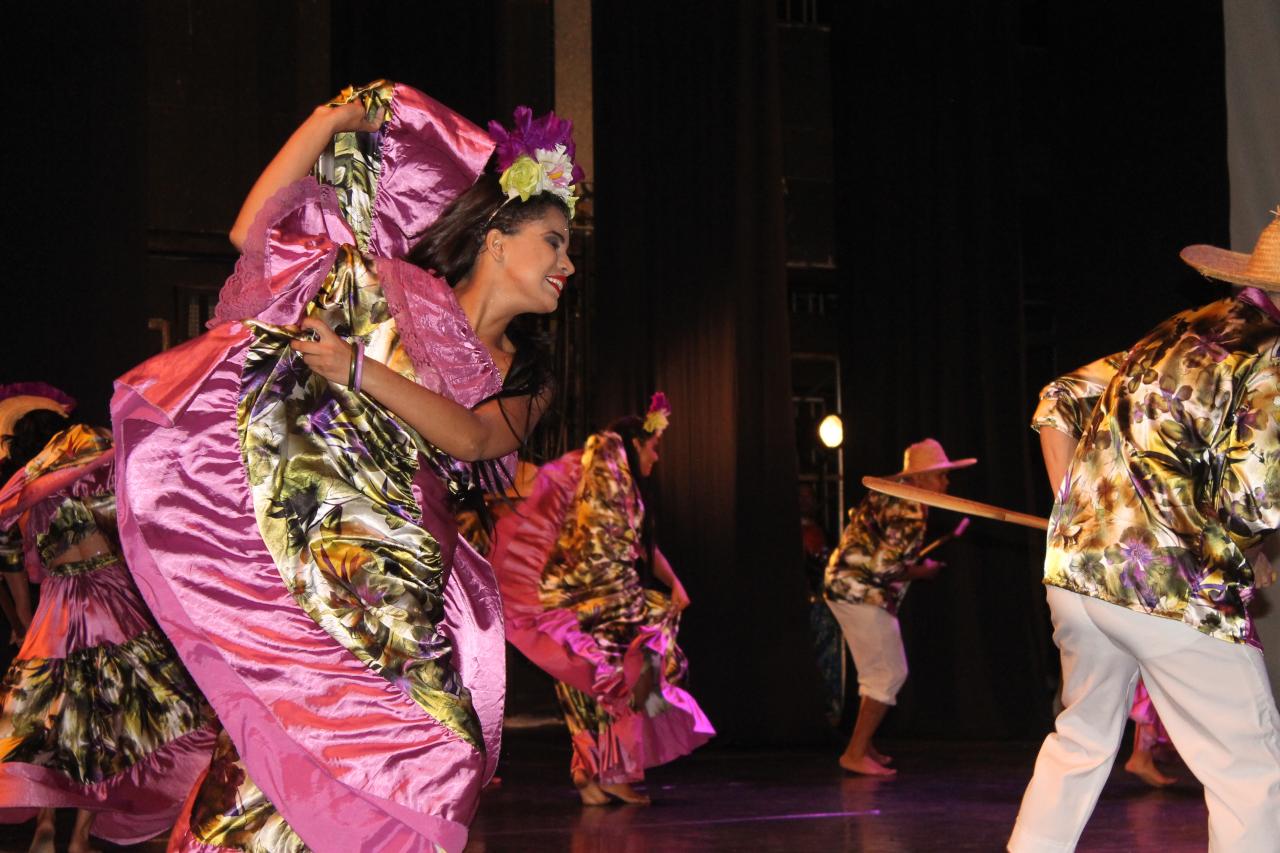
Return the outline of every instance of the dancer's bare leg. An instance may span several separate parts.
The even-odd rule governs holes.
[[[850,772],[873,776],[891,776],[896,774],[895,770],[884,766],[872,757],[870,744],[875,732],[887,713],[890,706],[863,695],[853,733],[844,753],[839,757],[839,766]]]
[[[35,834],[29,849],[29,853],[55,853],[54,841],[56,832],[55,825],[55,810],[51,808],[44,808],[38,812]]]
[[[20,636],[25,635],[32,619],[32,605],[30,595],[30,587],[26,572],[3,572],[5,582],[13,601],[18,622],[12,626]]]
[[[89,835],[95,813],[81,809],[76,812],[76,820],[71,840],[68,846],[68,853],[99,853],[96,849],[91,846]]]
[[[1149,724],[1136,723],[1133,750],[1131,755],[1125,764],[1124,769],[1153,787],[1166,787],[1177,782],[1177,778],[1163,774],[1154,762],[1153,753],[1149,746],[1154,740],[1150,732],[1144,731],[1149,728]]]

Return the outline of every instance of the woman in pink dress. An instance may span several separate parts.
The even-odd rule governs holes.
[[[529,498],[499,521],[492,559],[501,584],[508,639],[525,655],[557,680],[556,689],[572,739],[571,777],[585,805],[602,805],[614,800],[644,804],[650,799],[633,788],[648,769],[689,753],[714,735],[714,729],[691,695],[681,689],[688,667],[676,640],[680,614],[690,600],[665,557],[652,541],[652,524],[647,524],[641,485],[658,461],[658,445],[670,411],[664,394],[657,394],[646,417],[625,417],[587,439],[584,447],[540,468]],[[671,599],[644,586],[638,567],[671,589]]]
[[[89,833],[119,844],[138,843],[169,829],[193,783],[206,766],[215,735],[211,711],[148,612],[129,576],[116,537],[112,439],[107,431],[71,423],[52,403],[48,406],[30,411],[16,422],[5,446],[17,470],[0,494],[0,527],[20,526],[27,570],[41,585],[41,597],[20,651],[0,684],[0,819],[11,822],[39,814],[31,851],[53,851],[55,808],[78,808],[70,849],[74,852],[90,850]]]
[[[242,253],[207,334],[145,363],[119,380],[112,411],[121,454],[122,539],[144,594],[212,704],[225,730],[212,763],[170,845],[178,850],[461,851],[482,788],[498,758],[504,692],[503,637],[496,584],[488,564],[457,536],[451,509],[483,488],[480,460],[508,462],[549,402],[545,352],[518,325],[519,314],[553,312],[572,265],[567,255],[575,176],[568,122],[518,109],[516,130],[485,132],[413,88],[379,81],[318,109],[293,135],[253,187],[231,234]]]

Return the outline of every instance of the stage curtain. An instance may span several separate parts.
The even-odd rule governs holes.
[[[598,424],[643,408],[653,389],[665,389],[675,409],[657,472],[658,539],[694,599],[681,630],[692,668],[692,689],[721,732],[721,742],[794,743],[825,736],[807,627],[806,592],[801,567],[789,369],[775,4],[756,1],[747,3],[621,4],[597,4],[594,13],[598,283],[592,387]]]

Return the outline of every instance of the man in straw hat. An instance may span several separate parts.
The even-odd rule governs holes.
[[[1205,787],[1211,850],[1274,853],[1280,838],[1280,721],[1246,606],[1255,588],[1273,583],[1277,575],[1265,555],[1252,565],[1244,551],[1276,541],[1270,535],[1280,524],[1280,213],[1249,256],[1198,245],[1182,250],[1183,260],[1210,277],[1242,286],[1236,296],[1175,315],[1133,346],[1094,407],[1063,477],[1048,534],[1045,581],[1062,663],[1064,710],[1041,750],[1008,847],[1013,851],[1072,851],[1114,763],[1135,683],[1141,677],[1178,751]]]
[[[852,773],[889,777],[897,772],[886,766],[891,760],[876,750],[871,740],[909,674],[896,614],[911,580],[933,578],[944,564],[918,555],[924,540],[927,506],[871,491],[849,514],[850,521],[830,559],[824,578],[824,598],[838,621],[857,668],[861,703],[851,738],[838,763]],[[975,464],[976,459],[950,460],[939,442],[930,438],[909,446],[904,455],[904,469],[891,476],[934,491],[945,492],[949,484],[947,471]]]

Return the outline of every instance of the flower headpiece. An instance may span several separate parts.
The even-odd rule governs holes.
[[[652,396],[649,408],[644,418],[643,427],[647,433],[659,435],[669,426],[669,420],[672,410],[664,392],[659,391]]]
[[[495,120],[488,124],[489,133],[496,145],[497,165],[501,169],[500,186],[509,201],[518,197],[522,202],[542,192],[552,193],[564,201],[572,219],[578,197],[575,193],[576,186],[585,176],[581,168],[574,163],[575,147],[572,137],[572,121],[559,118],[552,111],[536,119],[528,106],[518,106],[514,113],[515,126],[510,132]]]

